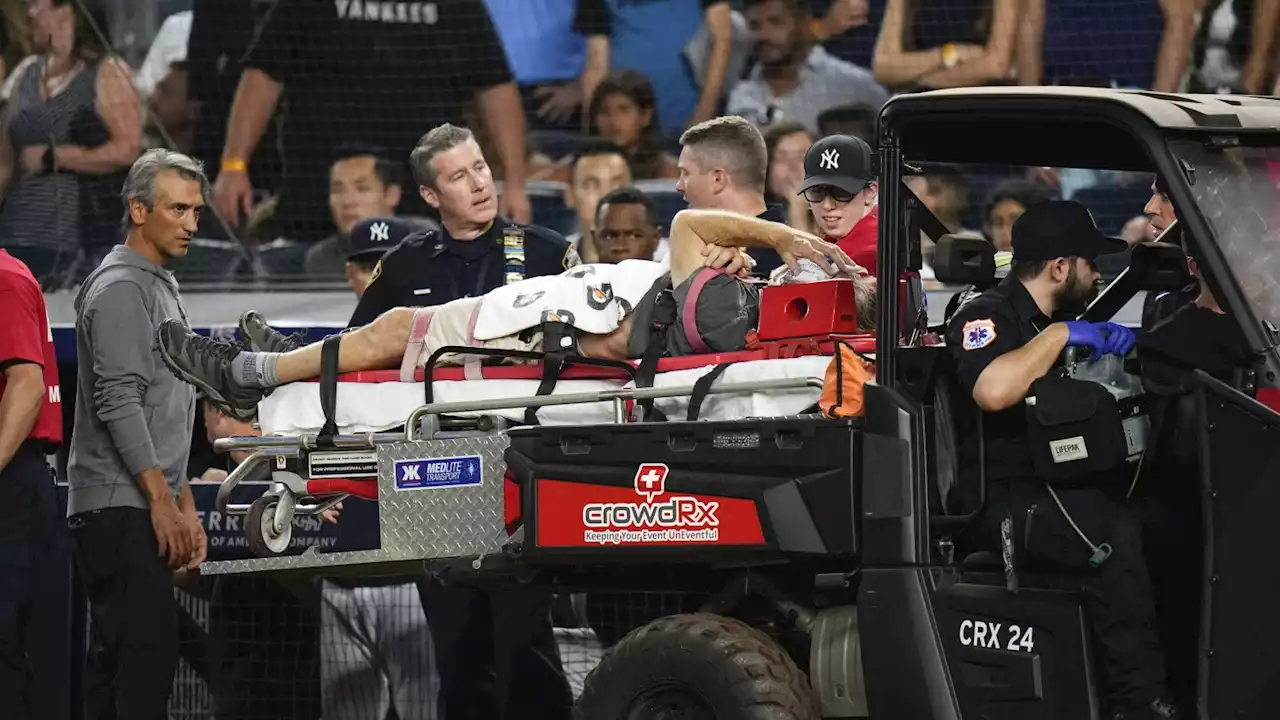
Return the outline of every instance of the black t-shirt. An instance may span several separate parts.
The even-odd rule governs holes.
[[[1247,367],[1252,354],[1235,320],[1230,316],[1187,302],[1178,306],[1139,335],[1136,345],[1144,376],[1150,386],[1180,387],[1185,385],[1186,375],[1199,369],[1224,382],[1233,382],[1236,371]]]
[[[455,240],[442,228],[411,234],[382,258],[349,323],[349,327],[362,327],[394,307],[426,307],[440,305],[455,299],[480,296],[504,284],[506,272],[504,235],[511,228],[523,230],[525,260],[524,277],[555,275],[581,262],[571,243],[558,233],[543,227],[517,224],[500,217],[486,233],[470,241]]]
[[[752,271],[753,276],[767,279],[772,272],[784,263],[777,251],[771,248],[754,247],[747,250],[748,254],[757,263]],[[757,216],[759,219],[786,224],[787,220],[783,206],[771,204],[767,206],[765,211]]]
[[[379,0],[279,0],[266,20],[257,42],[250,49],[244,63],[284,84],[288,109],[282,136],[286,166],[276,218],[283,231],[310,241],[332,232],[328,200],[328,170],[337,147],[345,142],[385,146],[393,161],[405,163],[419,138],[441,122],[462,123],[462,106],[479,91],[514,79],[491,21],[481,0],[449,0],[394,2]],[[406,188],[405,197],[417,197]]]
[[[611,35],[612,25],[612,18],[606,0],[578,0],[573,27],[576,33],[587,36]],[[698,0],[703,10],[726,0]]]
[[[957,310],[946,331],[946,342],[955,361],[959,384],[954,402],[959,470],[963,482],[976,479],[979,467],[977,427],[977,406],[973,399],[973,390],[982,372],[998,357],[1024,346],[1052,322],[1043,314],[1021,282],[1009,278]],[[988,482],[1029,477],[1033,475],[1025,407],[1021,402],[1006,410],[982,414],[986,472]]]

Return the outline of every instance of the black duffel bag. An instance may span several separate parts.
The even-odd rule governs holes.
[[[1118,400],[1100,383],[1051,374],[1039,379],[1032,384],[1026,403],[1029,442],[1036,476],[1051,483],[1073,485],[1090,485],[1113,481],[1125,466],[1129,451]]]

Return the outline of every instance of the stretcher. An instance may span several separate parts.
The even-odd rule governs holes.
[[[765,340],[753,337],[747,351],[661,359],[647,380],[638,364],[519,352],[450,347],[436,353],[497,357],[527,363],[490,365],[470,361],[462,367],[420,369],[412,382],[403,382],[398,370],[350,373],[278,387],[258,405],[260,436],[219,439],[216,451],[249,453],[218,489],[217,510],[229,516],[244,516],[244,532],[255,559],[206,564],[201,572],[215,574],[500,554],[518,529],[512,526],[519,494],[506,477],[505,453],[510,429],[527,425],[597,428],[640,422],[737,420],[814,414],[837,341],[867,355],[875,351],[873,335],[831,335]],[[320,514],[351,497],[379,502],[381,544],[378,550],[320,553],[313,548],[291,553],[294,520]],[[250,503],[232,501],[245,480],[265,480],[266,490]],[[449,478],[436,469],[450,467],[457,471]]]

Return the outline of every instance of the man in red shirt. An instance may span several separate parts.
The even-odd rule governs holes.
[[[858,265],[876,275],[878,223],[878,187],[873,170],[871,148],[860,138],[844,135],[832,135],[816,141],[807,152],[804,159],[805,177],[800,190],[809,203],[818,227],[825,239],[836,244]]]
[[[27,720],[30,716],[28,665],[23,639],[37,573],[51,547],[59,521],[52,471],[45,459],[62,444],[61,398],[54,348],[41,289],[27,266],[0,249],[0,371],[0,512],[4,513],[0,521],[0,696],[6,699],[5,717]]]

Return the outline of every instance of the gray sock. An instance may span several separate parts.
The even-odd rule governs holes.
[[[275,374],[276,364],[281,353],[268,353],[240,352],[231,363],[233,376],[237,383],[245,387],[260,388],[270,388],[275,387],[279,384]]]

